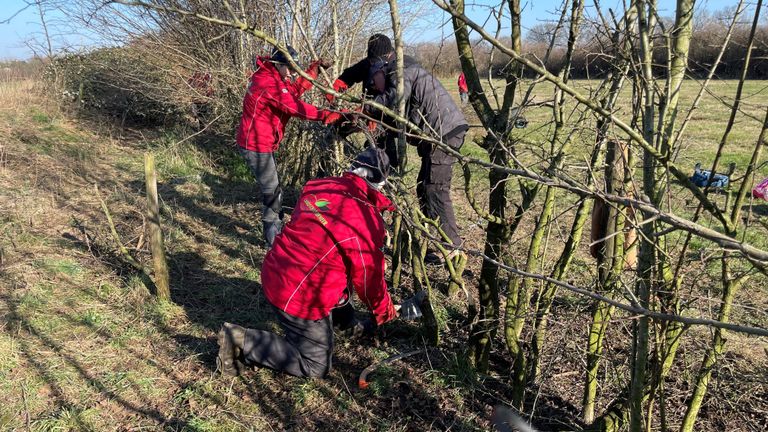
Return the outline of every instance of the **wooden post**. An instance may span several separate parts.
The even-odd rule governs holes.
[[[169,276],[167,262],[165,257],[164,242],[160,222],[160,216],[154,155],[148,152],[145,155],[145,173],[147,197],[148,203],[147,208],[147,212],[150,234],[150,245],[153,261],[153,266],[155,282],[157,289],[156,296],[162,300],[170,301]]]

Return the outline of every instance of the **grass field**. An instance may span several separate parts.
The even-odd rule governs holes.
[[[33,81],[0,82],[0,430],[169,430],[214,431],[222,430],[487,431],[491,405],[509,400],[504,370],[508,365],[501,343],[493,358],[498,374],[487,378],[470,373],[460,352],[467,337],[462,321],[463,303],[443,300],[438,310],[445,329],[444,347],[376,371],[369,390],[356,390],[357,376],[366,366],[389,355],[423,346],[416,324],[398,323],[389,327],[387,337],[364,345],[340,336],[337,341],[334,370],[328,380],[303,380],[260,369],[237,379],[224,379],[214,372],[215,332],[225,319],[252,327],[273,328],[260,288],[259,268],[264,254],[256,194],[233,151],[222,151],[222,142],[214,138],[183,141],[181,131],[132,130],[71,116],[37,95]],[[768,340],[729,334],[728,352],[716,370],[716,380],[701,416],[700,430],[763,430],[768,420]],[[550,343],[559,351],[546,354],[545,381],[538,390],[535,420],[543,428],[579,429],[578,410],[583,375],[581,337],[586,325],[586,299],[564,294],[556,306]],[[155,303],[142,281],[118,256],[98,200],[102,197],[110,209],[123,242],[136,257],[147,259],[143,214],[143,152],[148,149],[157,153],[166,240],[171,267],[173,303]],[[710,162],[729,113],[717,97],[733,97],[735,82],[716,82],[695,115],[679,160],[682,165]],[[723,161],[744,166],[759,131],[767,83],[748,82],[745,104]],[[619,315],[606,350],[606,371],[617,379],[607,380],[601,407],[606,405],[625,371],[623,347],[631,322]],[[765,326],[768,307],[766,280],[758,278],[739,296],[734,318],[746,324]],[[684,387],[697,368],[700,350],[709,343],[709,331],[697,328],[682,346],[680,371],[668,385]],[[481,248],[484,230],[470,211],[459,187],[454,192],[463,234],[473,248]],[[696,311],[717,308],[703,276],[692,281]],[[532,124],[520,134],[543,135],[549,117],[544,107],[526,113]],[[590,281],[595,265],[583,250],[568,280]],[[685,401],[685,392],[669,396],[673,419]],[[764,229],[754,233],[754,243],[768,248]],[[534,93],[539,101],[550,97],[551,89],[543,85]],[[470,142],[463,150],[481,158],[484,151]],[[688,82],[682,100],[692,101],[696,88]],[[484,196],[483,179],[476,175],[477,197]],[[521,243],[531,224],[528,220],[515,240]],[[674,209],[690,212],[682,195]],[[756,211],[754,221],[765,221],[768,214]],[[407,294],[407,289],[394,289],[396,299]],[[768,168],[762,167],[758,176],[768,176]],[[476,271],[480,264],[476,259],[469,266]],[[441,270],[433,278],[445,281]],[[455,83],[446,84],[455,93]]]
[[[710,83],[692,117],[690,125],[685,133],[679,160],[687,162],[701,159],[702,162],[712,158],[725,129],[736,92],[738,82],[734,80],[721,80]],[[736,117],[734,127],[730,135],[725,164],[732,161],[746,165],[766,115],[764,102],[768,94],[768,81],[753,81],[745,82],[740,111]],[[526,110],[524,114],[531,122],[531,130],[551,123],[551,108],[543,107],[534,107]],[[699,92],[701,83],[689,79],[684,85],[680,97],[680,104],[684,116]],[[618,116],[628,122],[631,117],[631,89],[624,88],[617,106],[622,107],[616,111]],[[553,86],[545,82],[537,85],[531,95],[534,101],[543,102],[553,100]],[[599,83],[582,80],[572,82],[573,86],[583,94],[589,94]],[[456,82],[447,79],[442,82],[448,90],[458,97]],[[466,111],[469,117],[474,119],[473,123],[480,123],[468,106]],[[517,100],[521,99],[526,88],[525,84],[518,93]],[[502,81],[496,81],[496,86],[502,91]],[[494,99],[490,96],[490,101],[494,105]],[[617,130],[617,136],[622,136]]]

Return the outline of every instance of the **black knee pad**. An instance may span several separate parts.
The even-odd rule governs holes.
[[[275,210],[276,212],[280,212],[282,217],[282,190],[279,186],[273,193],[262,193],[262,204],[266,207]]]

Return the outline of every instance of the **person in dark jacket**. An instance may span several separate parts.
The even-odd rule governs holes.
[[[282,196],[273,153],[277,150],[282,139],[287,122],[294,116],[307,120],[322,121],[326,124],[331,124],[343,119],[343,115],[338,112],[320,109],[301,100],[301,95],[312,87],[312,82],[301,77],[294,81],[289,78],[290,70],[287,57],[280,51],[274,50],[271,57],[259,57],[256,61],[257,67],[251,78],[247,92],[244,98],[242,115],[237,131],[237,142],[241,153],[261,188],[263,209],[262,220],[266,244],[270,248],[276,234],[280,231],[282,224]],[[305,72],[314,79],[317,75],[320,67],[329,67],[328,62],[317,60]],[[296,62],[298,57],[292,47],[287,48]]]
[[[462,147],[468,124],[461,110],[440,82],[409,56],[405,56],[403,69],[404,81],[404,97],[406,101],[406,117],[426,134],[457,151]],[[439,219],[441,228],[450,239],[454,247],[460,246],[462,242],[460,238],[450,195],[452,168],[457,158],[431,142],[408,137],[406,142],[417,147],[422,162],[417,181],[417,193],[422,211],[431,219]],[[393,110],[396,110],[396,63],[392,53],[372,65],[369,75],[376,94],[373,100]],[[428,263],[439,263],[441,259],[431,252],[425,259]],[[392,143],[398,131],[387,130],[387,143]],[[381,115],[376,109],[368,108],[370,115],[376,117]],[[388,122],[392,125],[396,124],[391,118]]]
[[[375,63],[383,58],[389,57],[394,51],[391,40],[385,35],[381,34],[374,34],[368,39],[367,46],[367,54],[365,58],[345,69],[341,74],[334,82],[332,86],[336,92],[343,93],[356,84],[362,83],[364,87],[364,91],[367,95],[371,94],[373,90],[368,81],[370,68]],[[335,97],[330,94],[326,94],[326,98],[330,103],[334,103]]]
[[[385,236],[385,225],[380,212],[392,209],[392,204],[379,190],[389,171],[389,160],[381,149],[371,148],[357,156],[348,172],[340,177],[329,177],[309,181],[304,188],[289,222],[275,239],[273,247],[266,255],[261,274],[263,291],[285,333],[282,337],[266,331],[245,328],[229,323],[223,325],[218,335],[219,351],[217,362],[222,374],[237,375],[243,365],[267,367],[296,376],[323,377],[330,371],[333,345],[333,325],[366,332],[397,317],[396,309],[388,292],[384,276],[385,262],[382,250]],[[359,298],[373,314],[373,321],[356,321],[349,300],[348,286],[353,287]]]

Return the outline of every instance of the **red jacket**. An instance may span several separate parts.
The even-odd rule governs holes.
[[[464,73],[461,73],[458,78],[458,88],[460,93],[468,93],[468,87],[466,81],[466,79]]]
[[[214,90],[212,84],[212,77],[210,73],[206,72],[196,71],[188,80],[188,84],[195,93],[194,100],[195,103],[205,102],[214,95]]]
[[[283,137],[285,126],[291,117],[299,117],[303,119],[318,121],[324,120],[330,111],[320,109],[299,99],[304,92],[312,87],[312,83],[302,77],[293,82],[283,80],[274,65],[265,58],[261,57],[256,60],[257,69],[252,75],[248,89],[243,101],[243,109],[240,123],[237,132],[237,144],[241,147],[252,151],[269,153],[276,151]],[[312,79],[317,76],[319,64],[315,61],[306,72]]]
[[[348,286],[352,286],[361,300],[373,314],[378,325],[397,317],[384,278],[384,256],[382,250],[385,233],[385,228],[381,213],[384,209],[392,209],[392,204],[388,199],[355,174],[347,173],[340,177],[331,177],[309,181],[302,191],[290,221],[276,238],[263,263],[261,278],[265,297],[276,307],[295,317],[310,320],[317,320],[328,316],[332,308],[338,304]]]

